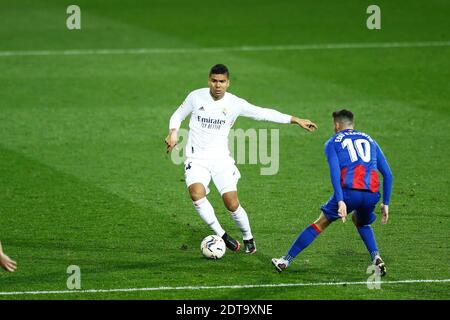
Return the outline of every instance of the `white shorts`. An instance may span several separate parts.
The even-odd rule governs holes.
[[[207,195],[209,192],[208,186],[212,177],[212,179],[218,191],[221,195],[231,191],[237,191],[237,185],[238,181],[241,176],[239,171],[235,164],[234,160],[232,158],[217,160],[204,160],[189,158],[185,162],[185,180],[188,187],[195,183],[201,183],[204,185]]]

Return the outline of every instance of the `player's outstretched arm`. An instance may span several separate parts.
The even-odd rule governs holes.
[[[13,260],[8,257],[8,256],[4,254],[2,249],[1,242],[0,244],[0,266],[4,269],[9,272],[13,272],[15,271],[17,267],[17,263]]]
[[[301,127],[308,131],[312,132],[316,130],[318,128],[316,124],[311,121],[307,119],[301,119],[297,117],[293,116],[292,115],[291,122],[293,124],[297,124]]]
[[[297,117],[282,113],[274,109],[267,108],[263,108],[255,106],[242,99],[241,98],[242,106],[240,115],[258,120],[269,121],[277,123],[287,123],[297,124],[303,128],[308,131],[314,131],[318,128],[316,124],[306,119],[301,119]]]

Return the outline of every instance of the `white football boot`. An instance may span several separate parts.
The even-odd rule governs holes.
[[[385,264],[381,257],[378,255],[374,258],[373,262],[373,266],[374,264],[378,270],[379,273],[382,277],[386,275],[387,271],[386,265]]]
[[[286,269],[289,265],[289,261],[285,259],[283,258],[285,257],[282,257],[278,259],[277,258],[273,258],[272,260],[272,264],[274,265],[278,272],[281,272]]]

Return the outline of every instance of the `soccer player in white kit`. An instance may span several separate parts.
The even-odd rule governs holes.
[[[251,254],[256,253],[256,245],[252,234],[248,216],[246,212],[239,202],[237,192],[237,185],[240,175],[228,148],[228,134],[238,116],[242,116],[279,123],[291,123],[296,124],[309,131],[314,131],[318,127],[309,120],[301,119],[270,109],[255,106],[240,98],[230,93],[226,92],[230,84],[229,72],[226,66],[219,64],[212,67],[209,74],[208,88],[204,88],[192,91],[170,118],[169,133],[165,140],[168,152],[174,148],[178,140],[178,131],[183,120],[190,114],[189,133],[186,147],[185,178],[194,207],[204,222],[219,236],[223,238],[228,248],[233,251],[239,251],[240,243],[227,234],[220,224],[211,205],[206,197],[209,192],[208,185],[212,179],[223,200],[226,207],[242,233],[246,253]]]

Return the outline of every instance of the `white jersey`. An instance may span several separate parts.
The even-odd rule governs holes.
[[[230,152],[228,146],[228,137],[230,130],[239,115],[252,118],[256,120],[263,120],[280,123],[290,123],[291,116],[272,109],[263,108],[255,106],[240,98],[230,93],[226,92],[223,98],[217,101],[212,98],[209,88],[203,88],[191,92],[170,118],[169,129],[179,129],[182,121],[191,113],[188,141],[186,147],[186,155],[188,158],[207,159],[215,159],[219,158],[230,157]]]

